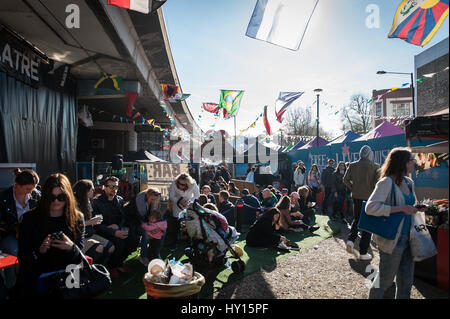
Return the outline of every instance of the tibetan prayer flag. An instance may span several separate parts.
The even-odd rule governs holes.
[[[255,7],[247,28],[246,36],[286,48],[293,50],[298,50],[307,27],[318,2],[318,0],[258,0]]]
[[[132,119],[134,119],[138,117],[139,115],[140,117],[140,112],[137,112],[133,117]]]
[[[211,113],[218,114],[220,109],[220,108],[219,104],[213,103],[203,103],[202,106],[202,110],[204,110]]]
[[[263,118],[265,128],[266,128],[267,133],[269,136],[273,134],[272,133],[270,125],[268,121],[267,114],[267,110],[268,106],[266,106],[268,105],[264,106],[264,120]]]
[[[398,7],[396,12],[391,30],[387,37],[392,38],[399,38],[404,40],[409,43],[423,47],[430,41],[441,26],[448,15],[449,11],[449,0],[403,0]]]
[[[240,104],[244,91],[234,90],[221,90],[220,103],[219,101],[220,108],[224,108],[230,116],[231,115],[235,115],[237,112],[240,106]]]
[[[283,115],[286,111],[288,107],[289,106],[305,92],[280,92],[277,100],[275,104],[275,114],[278,122],[282,123],[283,119],[282,117]],[[281,107],[279,111],[278,112],[276,111],[277,107]]]

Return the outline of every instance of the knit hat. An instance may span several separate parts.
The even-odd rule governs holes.
[[[365,145],[360,149],[360,158],[365,159],[367,159],[373,162],[374,158],[374,156],[373,152],[370,147],[371,146]]]

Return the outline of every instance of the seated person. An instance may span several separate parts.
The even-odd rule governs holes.
[[[281,199],[282,195],[279,191],[279,190],[274,187],[271,185],[270,185],[266,188],[270,188],[268,189],[276,196],[277,200],[277,202]]]
[[[286,249],[289,244],[292,244],[285,237],[280,235],[275,232],[278,228],[280,216],[280,211],[276,208],[271,208],[266,212],[258,219],[255,222],[250,228],[247,234],[246,239],[246,245],[251,247],[278,248]]]
[[[198,199],[197,201],[199,204],[199,205],[203,206],[209,202],[208,199],[208,197],[206,195],[202,194],[201,194]]]
[[[278,200],[276,196],[271,192],[269,188],[265,188],[262,192],[262,195],[263,199],[261,203],[263,210],[266,210],[270,208],[275,207],[278,202]]]
[[[299,199],[298,198],[299,211],[303,213],[304,217],[303,220],[306,224],[310,224],[310,222],[314,217],[316,212],[316,208],[314,206],[312,199],[312,190],[307,186],[301,186],[303,187],[299,187],[298,191]]]
[[[219,205],[218,209],[221,214],[225,216],[227,220],[229,225],[234,225],[235,223],[235,206],[228,200],[230,196],[228,192],[229,191],[221,191],[219,194]]]
[[[233,182],[230,182],[228,185],[228,190],[231,196],[235,196],[239,197],[240,196],[240,192],[238,188],[237,188]]]
[[[251,224],[255,221],[256,217],[256,212],[260,211],[262,209],[260,201],[254,196],[250,194],[249,193],[248,189],[244,189],[242,192],[243,197],[241,197],[241,199],[244,203],[244,212],[245,216],[244,221],[245,224]]]
[[[142,227],[150,238],[149,242],[148,251],[149,260],[157,259],[161,259],[160,253],[162,242],[162,238],[167,227],[167,221],[162,220],[162,213],[158,210],[150,210],[149,218],[147,222],[142,223]]]
[[[209,185],[211,192],[215,194],[220,192],[220,184],[216,181],[211,180],[209,183]],[[215,201],[215,198],[214,199]]]
[[[310,226],[305,224],[301,219],[303,216],[300,212],[291,213],[291,202],[290,197],[284,195],[278,204],[277,204],[276,208],[280,211],[281,215],[279,222],[280,229],[284,231],[292,230],[297,231],[301,231],[305,229],[310,231],[311,233],[320,228],[318,227]]]
[[[204,185],[201,190],[201,193],[207,196],[209,202],[216,204],[216,201],[214,196],[211,192],[211,187],[207,185]],[[217,193],[220,191],[220,187],[219,190]]]
[[[211,203],[208,203],[203,206],[203,207],[208,209],[213,210],[217,212],[218,212],[218,209],[216,205]]]
[[[112,278],[117,278],[119,275],[118,271],[123,272],[128,272],[131,270],[123,264],[131,252],[135,251],[139,243],[139,236],[130,231],[130,226],[126,218],[126,213],[124,207],[124,199],[117,195],[119,184],[119,178],[112,176],[105,178],[103,189],[103,194],[94,199],[92,206],[95,215],[102,214],[102,223],[94,226],[96,233],[102,237],[114,243],[115,249],[109,260],[110,272]]]

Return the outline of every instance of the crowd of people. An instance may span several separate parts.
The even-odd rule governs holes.
[[[395,212],[403,212],[405,218],[394,241],[375,236],[380,252],[380,270],[378,274],[380,285],[371,289],[370,298],[380,298],[396,276],[397,280],[397,295],[400,299],[409,297],[414,267],[408,244],[409,229],[411,225],[411,214],[417,212],[413,181],[406,176],[414,168],[414,158],[408,150],[399,148],[392,150],[382,168],[373,162],[373,152],[367,145],[360,149],[360,159],[352,163],[339,162],[335,169],[333,159],[328,159],[327,166],[321,173],[315,164],[308,170],[303,162],[299,161],[293,169],[292,193],[286,188],[280,190],[269,184],[264,186],[256,185],[255,191],[237,188],[228,169],[224,166],[203,172],[201,189],[193,177],[186,173],[178,175],[169,188],[169,200],[165,212],[161,211],[160,190],[152,186],[137,194],[127,203],[118,195],[119,179],[113,175],[102,180],[102,193],[94,198],[94,184],[89,180],[80,180],[72,185],[64,174],[52,174],[40,188],[38,175],[32,170],[17,171],[14,185],[0,194],[0,251],[18,257],[19,269],[15,275],[15,284],[9,292],[10,298],[40,297],[39,284],[45,274],[64,269],[67,265],[81,263],[82,253],[92,258],[94,263],[100,263],[107,266],[113,279],[131,270],[123,263],[130,254],[140,248],[139,260],[146,267],[151,259],[159,258],[162,246],[175,251],[183,238],[180,232],[180,214],[194,202],[212,211],[226,224],[240,227],[241,222],[251,225],[246,236],[246,245],[256,247],[271,247],[283,249],[295,249],[299,247],[286,238],[286,233],[304,231],[312,234],[320,228],[314,223],[317,212],[316,197],[322,189],[325,194],[321,213],[326,213],[329,205],[333,207],[333,218],[345,219],[343,203],[346,199],[353,208],[354,217],[347,243],[347,250],[353,253],[355,240],[358,234],[358,222],[363,201],[367,201],[366,210],[367,215],[386,216]],[[370,233],[362,231],[359,247],[361,260],[369,260],[373,257],[368,253],[371,237]],[[253,166],[249,171],[246,180],[253,183],[255,171]],[[391,202],[391,189],[395,190],[395,203]]]

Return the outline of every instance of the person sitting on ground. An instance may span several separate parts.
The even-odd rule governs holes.
[[[103,216],[103,220],[101,224],[94,226],[96,233],[110,241],[114,244],[115,250],[109,259],[110,274],[113,279],[119,277],[119,271],[125,273],[130,272],[130,269],[124,265],[124,262],[131,252],[135,251],[139,243],[139,237],[135,234],[129,231],[130,227],[126,218],[126,213],[124,207],[124,199],[117,195],[119,184],[119,178],[112,176],[105,178],[103,185],[103,194],[94,199],[92,204],[95,215],[99,214]]]
[[[228,192],[226,191],[221,191],[219,194],[218,202],[219,200],[219,205],[218,209],[221,214],[226,217],[227,220],[229,225],[235,225],[235,206],[228,200],[230,196]]]
[[[244,221],[245,224],[251,224],[255,221],[257,212],[261,212],[262,209],[261,204],[257,197],[254,197],[256,196],[250,194],[248,189],[244,189],[242,192],[243,197],[241,197],[242,202],[243,200],[244,206],[244,212],[245,216]]]
[[[110,257],[114,253],[115,247],[113,243],[95,233],[94,226],[101,224],[103,220],[101,215],[93,216],[93,210],[91,200],[94,194],[94,186],[91,180],[85,179],[76,182],[73,187],[73,192],[76,200],[77,208],[83,214],[85,222],[85,245],[82,253],[84,253],[92,258],[94,263],[107,265]]]
[[[228,188],[227,184],[223,183],[220,183],[220,191],[228,191]]]
[[[148,250],[148,257],[150,261],[154,259],[161,259],[160,252],[162,244],[162,238],[167,228],[167,221],[162,220],[162,216],[161,211],[153,209],[149,214],[148,221],[141,224],[141,226],[149,237],[150,238],[149,243]]]
[[[266,210],[270,208],[275,207],[278,202],[277,197],[271,192],[269,188],[265,188],[262,192],[262,195],[263,199],[261,203],[263,210]]]
[[[145,190],[137,194],[129,203],[126,207],[126,210],[128,219],[132,225],[132,231],[135,232],[141,236],[140,247],[141,248],[139,260],[143,265],[147,266],[150,261],[148,253],[149,251],[148,246],[151,239],[141,225],[144,222],[148,221],[149,215],[151,210],[160,210],[160,198],[161,194],[158,188],[154,187],[150,187]]]
[[[198,201],[197,199],[199,205],[204,206],[207,202],[208,204],[208,197],[206,195],[202,194],[201,194],[198,199]]]
[[[307,186],[303,186],[298,189],[299,198],[298,201],[300,211],[304,216],[303,221],[307,224],[311,224],[311,221],[314,217],[316,213],[316,208],[314,207],[315,203],[313,203],[311,194],[312,190]]]
[[[240,196],[240,192],[238,188],[235,186],[234,182],[229,182],[228,187],[228,192],[229,192],[231,196],[235,196],[238,197]]]
[[[42,189],[42,194],[37,207],[24,214],[19,227],[18,248],[19,273],[17,279],[14,296],[19,299],[26,298],[34,299],[41,294],[48,298],[51,291],[40,291],[38,283],[43,281],[41,275],[66,269],[67,266],[80,264],[82,260],[81,251],[84,246],[84,234],[85,230],[83,214],[77,210],[71,185],[67,177],[62,174],[52,174],[46,181]]]
[[[216,204],[216,201],[214,196],[211,192],[211,187],[207,185],[204,185],[201,190],[201,193],[207,196],[209,202]],[[219,190],[220,192],[220,189]]]
[[[269,185],[267,188],[276,196],[277,200],[277,202],[281,199],[282,195],[279,191],[279,190],[274,187],[275,186]]]
[[[284,196],[277,205],[276,208],[280,211],[281,215],[279,222],[280,229],[284,231],[292,230],[295,231],[300,231],[300,229],[305,230],[309,230],[311,233],[319,229],[321,227],[307,225],[300,219],[303,218],[303,214],[299,213],[300,212],[291,213],[291,202],[289,196]]]
[[[288,245],[291,244],[287,238],[276,233],[275,231],[279,229],[280,211],[276,208],[271,208],[266,212],[258,219],[253,223],[248,232],[246,238],[246,244],[250,247],[275,248],[280,248],[284,249],[288,248]]]

